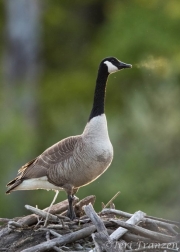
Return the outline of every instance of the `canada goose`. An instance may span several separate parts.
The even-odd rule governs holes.
[[[20,190],[51,189],[56,191],[56,197],[60,190],[65,190],[67,194],[69,203],[68,216],[70,219],[74,219],[75,215],[72,203],[75,194],[79,188],[88,184],[95,180],[103,173],[104,173],[111,163],[113,156],[113,148],[109,138],[106,117],[104,111],[104,105],[106,85],[109,74],[116,72],[124,68],[129,68],[133,67],[129,64],[124,63],[113,57],[107,57],[100,64],[97,77],[93,104],[89,119],[82,134],[75,136],[71,136],[60,141],[44,151],[43,153],[36,158],[22,166],[18,172],[18,176],[7,184],[9,188],[6,193],[8,194],[12,191]]]

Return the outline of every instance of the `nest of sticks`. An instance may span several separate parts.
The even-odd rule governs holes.
[[[33,213],[33,214],[24,217],[11,219],[0,218],[0,224],[0,251],[16,252],[55,251],[63,252],[64,251],[80,251],[101,252],[105,251],[110,252],[119,252],[124,251],[128,252],[149,251],[179,251],[180,243],[180,235],[178,231],[180,224],[179,222],[148,216],[140,210],[132,214],[115,209],[113,200],[117,195],[101,208],[103,208],[101,212],[97,214],[93,207],[95,200],[95,196],[88,196],[80,201],[75,196],[74,205],[76,214],[78,218],[72,221],[66,216],[68,204],[67,200],[61,202],[52,206],[49,214],[47,209],[41,210],[28,205],[24,207]],[[44,222],[48,214],[48,222]]]

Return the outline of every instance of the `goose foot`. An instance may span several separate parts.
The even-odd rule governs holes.
[[[67,213],[67,217],[68,217],[72,220],[74,220],[76,217],[76,215],[74,211],[73,204],[74,199],[74,195],[69,195],[68,193],[68,199],[69,205]]]

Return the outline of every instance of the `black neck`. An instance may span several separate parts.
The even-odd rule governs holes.
[[[94,95],[94,100],[92,109],[90,114],[89,121],[94,117],[100,115],[104,113],[104,107],[105,95],[107,79],[109,74],[107,70],[107,68],[105,64],[101,64],[103,65],[100,65],[96,82],[95,92]]]

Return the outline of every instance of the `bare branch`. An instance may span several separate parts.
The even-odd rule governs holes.
[[[120,247],[118,243],[110,238],[108,234],[107,230],[102,220],[101,219],[94,210],[91,204],[90,204],[86,206],[85,205],[84,210],[87,215],[91,220],[94,225],[96,226],[98,233],[93,234],[93,238],[96,248],[97,251],[101,252],[104,250],[108,252],[119,252],[124,251],[123,248]],[[92,252],[92,251],[93,250],[89,251]]]
[[[18,252],[46,251],[51,250],[61,252],[67,250],[82,250],[84,248],[90,252],[94,251],[118,252],[125,251],[125,249],[132,250],[131,243],[133,247],[140,243],[143,245],[136,248],[136,251],[145,245],[142,244],[158,244],[159,247],[163,246],[164,243],[169,244],[170,251],[177,251],[180,244],[180,236],[174,228],[177,227],[174,222],[170,223],[165,221],[154,218],[147,218],[143,212],[139,211],[132,215],[132,214],[113,209],[103,209],[99,216],[96,212],[95,212],[91,204],[83,207],[85,203],[94,202],[95,196],[89,196],[79,202],[76,209],[81,217],[72,221],[68,218],[62,215],[58,216],[53,215],[60,210],[58,208],[54,210],[54,206],[60,205],[61,210],[67,209],[68,202],[62,204],[62,202],[52,206],[51,210],[56,211],[52,215],[51,211],[49,224],[46,228],[44,227],[37,228],[37,223],[43,222],[48,212],[29,206],[25,206],[35,214],[21,218],[15,218],[11,220],[6,224],[0,227],[0,248],[6,248],[6,251],[16,250]],[[24,223],[32,225],[33,221],[35,225],[31,226],[24,226]],[[117,219],[117,214],[126,218]],[[117,240],[123,235],[123,241]],[[87,215],[81,215],[84,214],[84,209]],[[46,236],[47,241],[43,242]],[[93,239],[92,242],[91,235]],[[86,236],[87,238],[83,240]]]
[[[175,223],[177,224],[178,222],[174,222],[168,221],[170,222],[164,221],[162,220],[164,219],[157,218],[153,218],[149,216],[145,216],[145,217],[142,221],[145,223],[149,224],[153,223],[151,224],[158,224],[156,225],[160,226],[164,228],[167,228],[173,232],[176,233],[178,233],[173,230],[172,231],[172,227],[176,227]],[[129,218],[134,214],[132,214],[122,211],[114,209],[108,209],[106,208],[101,211],[101,214],[113,214],[127,218]]]
[[[71,243],[77,240],[82,239],[92,234],[96,229],[97,228],[93,225],[92,225],[88,227],[69,234],[64,235],[61,237],[53,239],[49,241],[45,242],[42,243],[37,245],[30,248],[28,248],[22,251],[23,252],[30,252],[39,251],[37,252],[45,251],[54,247],[55,246],[62,245],[67,243]]]
[[[59,214],[65,211],[66,209],[67,211],[68,205],[68,200],[64,200],[64,201],[58,203],[52,206],[51,210],[50,211],[51,214]],[[18,220],[18,223],[23,225],[26,226],[30,226],[36,223],[37,223],[37,216],[36,214],[32,214],[27,216],[21,218],[21,219]],[[76,196],[73,203],[76,204],[79,200]],[[48,211],[48,208],[46,208],[42,211]]]
[[[48,215],[49,220],[49,221],[58,222],[59,222],[59,218],[56,216],[49,213],[49,215],[48,213],[44,211],[33,207],[28,205],[25,205],[25,208],[30,211],[36,214],[37,215],[38,215],[45,219]]]
[[[109,202],[105,205],[104,205],[103,209],[110,205],[113,201],[120,193],[120,191],[116,193]]]
[[[145,215],[146,214],[140,211],[138,211],[133,215],[132,215],[130,219],[126,221],[126,223],[135,225],[138,224],[144,217]],[[110,236],[111,239],[113,240],[117,240],[124,234],[128,231],[127,229],[120,227],[114,231]]]
[[[132,225],[131,223],[125,222],[118,220],[111,219],[112,222],[116,223],[123,228],[127,229],[131,231],[136,234],[144,236],[152,239],[156,241],[165,242],[172,242],[174,241],[174,237],[167,235],[152,231],[145,229],[144,228]]]

